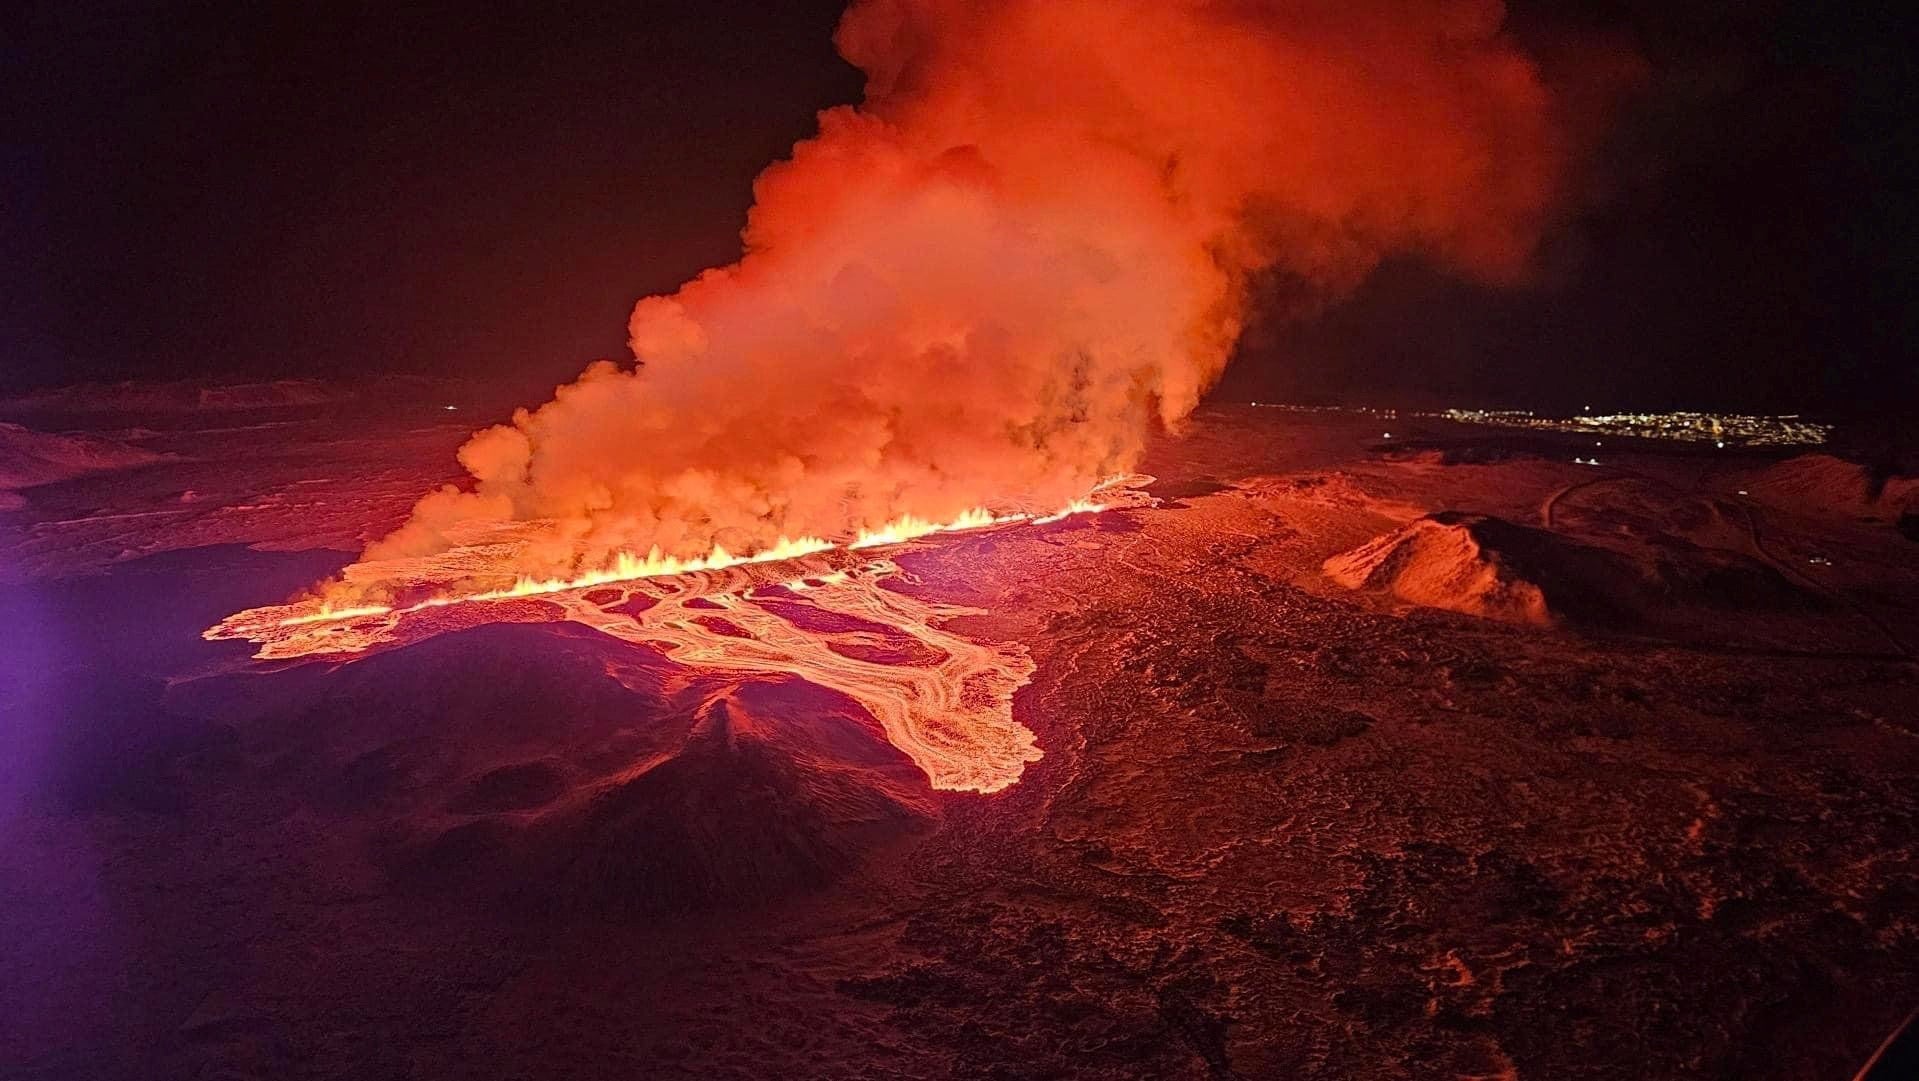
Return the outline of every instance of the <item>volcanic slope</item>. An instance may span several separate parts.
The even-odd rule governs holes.
[[[176,682],[165,703],[177,715],[229,724],[225,753],[245,763],[269,763],[274,783],[368,842],[368,859],[396,888],[443,892],[531,911],[586,909],[614,914],[749,904],[824,884],[859,862],[864,850],[919,828],[931,814],[926,775],[890,743],[872,717],[842,695],[788,677],[718,678],[575,627],[494,624],[440,636],[323,674],[318,664]]]
[[[993,793],[938,788],[870,710],[802,672],[747,671],[639,645],[547,613],[439,633],[350,663],[256,663],[248,645],[197,638],[226,613],[280,598],[346,559],[217,547],[94,564],[95,577],[37,577],[0,595],[30,683],[1,708],[20,740],[4,776],[37,796],[6,822],[0,877],[11,931],[0,944],[0,1071],[15,1076],[457,1076],[1254,1078],[1847,1076],[1906,1011],[1918,976],[1918,681],[1910,658],[1919,594],[1912,544],[1887,521],[1772,501],[1742,479],[1768,459],[1627,447],[1593,468],[1577,444],[1397,421],[1389,445],[1372,419],[1219,407],[1149,457],[1159,503],[1040,527],[958,535],[898,553],[886,589],[949,613],[937,629],[982,649],[1023,650],[1032,673],[1007,706],[1042,755]],[[1790,584],[1789,598],[1756,604],[1676,591],[1653,620],[1568,619],[1532,626],[1371,598],[1329,580],[1324,563],[1432,514],[1548,533],[1552,544],[1752,561]],[[911,667],[931,655],[863,624],[867,662]],[[392,525],[385,502],[314,522],[329,537]],[[305,448],[316,477],[379,457],[366,439],[347,449]],[[164,536],[119,523],[121,548],[168,544]],[[224,462],[227,492],[250,486],[243,455]],[[292,484],[291,456],[259,465]],[[109,503],[105,479],[68,482]],[[284,545],[279,517],[252,519]]]
[[[1669,613],[1711,606],[1721,611],[1818,609],[1817,596],[1797,589],[1777,571],[1744,553],[1693,544],[1678,536],[1660,533],[1635,543],[1616,533],[1590,542],[1489,517],[1446,511],[1426,516],[1323,563],[1327,578],[1344,587],[1382,594],[1407,603],[1519,623],[1545,625],[1567,617],[1598,625],[1656,622]]]

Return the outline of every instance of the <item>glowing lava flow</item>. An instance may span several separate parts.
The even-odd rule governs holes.
[[[1151,478],[1128,478],[1101,487],[1101,503],[1083,499],[1049,515],[973,512],[942,524],[906,517],[840,546],[810,538],[740,558],[717,548],[708,558],[690,561],[622,556],[609,567],[567,580],[520,578],[509,588],[437,594],[414,604],[328,609],[318,599],[239,612],[203,633],[207,639],[243,639],[257,643],[256,659],[286,660],[315,655],[362,654],[489,622],[576,622],[633,645],[658,650],[686,667],[687,680],[704,673],[795,676],[857,700],[880,723],[889,740],[925,771],[934,788],[994,792],[1017,782],[1026,764],[1041,757],[1032,732],[1012,717],[1011,698],[1035,670],[1023,646],[974,642],[943,629],[947,620],[981,611],[915,598],[884,584],[910,575],[872,550],[951,533],[1022,523],[1035,526],[1146,500],[1132,489]]]
[[[371,605],[334,607],[322,600],[310,599],[283,606],[270,606],[238,612],[202,634],[208,640],[239,638],[266,643],[256,659],[286,659],[311,653],[358,651],[352,639],[310,641],[295,649],[275,648],[274,636],[261,637],[262,617],[272,618],[278,628],[347,622],[369,617],[409,613],[447,605],[524,598],[650,578],[670,577],[749,564],[779,562],[837,549],[856,550],[886,546],[935,534],[965,531],[1015,523],[1049,524],[1076,514],[1095,513],[1106,508],[1100,503],[1082,498],[1048,515],[1017,513],[997,515],[978,507],[947,522],[932,522],[907,514],[875,530],[861,530],[853,540],[841,546],[816,537],[782,538],[770,549],[738,557],[717,544],[707,556],[686,560],[663,555],[656,546],[644,558],[622,550],[608,566],[564,579],[521,575],[507,588],[437,595],[408,606]],[[1117,482],[1108,480],[1099,491]]]
[[[877,560],[851,570],[738,593],[664,596],[637,617],[623,610],[642,589],[624,586],[611,601],[575,591],[557,600],[568,618],[625,641],[657,649],[700,673],[791,674],[854,699],[879,722],[889,741],[923,769],[934,788],[992,793],[1016,783],[1027,763],[1041,758],[1033,732],[1012,717],[1011,696],[1030,679],[1035,667],[1023,646],[975,642],[943,630],[939,624],[957,616],[983,614],[980,610],[922,601],[882,585],[883,580],[903,574],[891,561]]]

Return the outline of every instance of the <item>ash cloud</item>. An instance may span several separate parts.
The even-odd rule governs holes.
[[[819,132],[758,178],[740,262],[707,271],[672,295],[641,299],[629,323],[635,366],[596,363],[544,405],[476,435],[459,454],[474,483],[429,494],[406,526],[368,550],[368,558],[426,555],[448,548],[447,530],[477,521],[549,522],[549,542],[521,554],[527,573],[555,573],[603,564],[617,551],[752,551],[785,536],[838,536],[909,513],[941,520],[974,505],[1054,507],[1134,462],[1155,427],[1177,428],[1224,368],[1247,314],[1249,284],[1280,273],[1332,298],[1355,287],[1388,253],[1416,251],[1481,280],[1515,281],[1562,200],[1569,171],[1594,93],[1555,86],[1505,32],[1497,1],[860,0],[843,17],[836,44],[869,77],[864,102],[822,112]]]

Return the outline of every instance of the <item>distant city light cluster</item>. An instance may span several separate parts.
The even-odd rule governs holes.
[[[1793,416],[1755,416],[1693,412],[1585,414],[1562,418],[1538,416],[1533,411],[1450,409],[1430,415],[1462,423],[1693,442],[1710,442],[1721,448],[1731,444],[1750,446],[1816,445],[1827,442],[1833,426]]]
[[[1387,420],[1396,419],[1400,414],[1399,410],[1391,408],[1377,408],[1365,406],[1302,405],[1261,401],[1250,401],[1249,406],[1298,413],[1333,413],[1367,415]],[[1409,416],[1432,415],[1438,414],[1421,414],[1408,412]]]
[[[1718,446],[1789,446],[1825,444],[1834,427],[1796,415],[1758,416],[1696,412],[1583,413],[1572,417],[1544,417],[1530,410],[1454,409],[1431,412],[1403,411],[1406,416],[1448,420],[1459,423],[1690,442],[1709,442]],[[1400,417],[1402,410],[1372,407],[1306,406],[1252,400],[1250,406],[1294,412],[1355,414],[1390,420]],[[1580,464],[1599,464],[1596,457]],[[1603,440],[1595,440],[1594,447],[1603,446]],[[1392,439],[1390,430],[1381,438]]]

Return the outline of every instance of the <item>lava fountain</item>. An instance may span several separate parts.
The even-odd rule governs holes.
[[[1133,476],[1112,479],[1089,497],[1047,514],[971,512],[943,524],[907,518],[837,545],[809,538],[738,558],[721,550],[691,562],[624,555],[607,568],[559,582],[520,578],[505,588],[478,588],[463,578],[409,604],[330,609],[318,598],[238,612],[205,632],[205,638],[254,641],[258,660],[363,655],[486,622],[575,622],[634,646],[660,652],[692,670],[752,676],[788,673],[858,701],[939,789],[993,793],[1018,781],[1026,763],[1042,757],[1032,732],[1012,716],[1012,697],[1035,669],[1020,645],[975,642],[943,628],[946,621],[981,610],[916,598],[888,583],[913,585],[913,576],[891,558],[914,545],[986,529],[1043,526],[1077,516],[1150,502],[1137,490],[1152,478]],[[404,579],[414,591],[497,556],[498,537],[471,550],[458,549],[408,566],[355,567]]]
[[[1041,521],[1137,463],[1154,431],[1176,431],[1225,368],[1260,285],[1279,281],[1310,307],[1348,294],[1386,257],[1409,254],[1487,282],[1520,279],[1566,191],[1566,169],[1608,88],[1625,70],[1583,62],[1548,71],[1506,33],[1496,0],[855,0],[835,35],[841,53],[868,76],[863,102],[822,112],[817,133],[757,179],[740,261],[636,304],[628,328],[635,363],[595,362],[544,405],[475,434],[458,454],[472,481],[426,494],[403,525],[302,602],[237,614],[207,633],[256,641],[264,658],[362,651],[437,627],[554,613],[706,666],[798,673],[858,697],[943,788],[1002,788],[1037,751],[1005,706],[1026,673],[1024,655],[969,645],[937,628],[950,612],[882,588],[898,565],[860,555],[938,533],[1011,524],[983,506],[1025,507],[1012,521]],[[844,631],[801,633],[763,602],[776,567],[816,611],[900,630],[924,662],[879,663]],[[702,589],[703,603],[654,583],[731,581],[744,575],[748,589]]]

